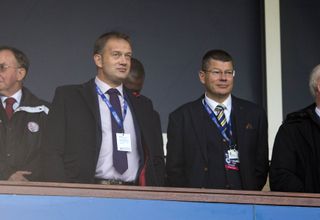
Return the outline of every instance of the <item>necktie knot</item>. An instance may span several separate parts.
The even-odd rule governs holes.
[[[106,93],[110,95],[119,95],[120,93],[117,89],[113,88],[109,89]]]
[[[6,104],[6,106],[9,105],[9,106],[13,106],[13,105],[16,101],[14,98],[10,97],[5,100]]]
[[[216,106],[215,111],[218,113],[222,111],[222,112],[227,108],[222,104],[220,104]]]

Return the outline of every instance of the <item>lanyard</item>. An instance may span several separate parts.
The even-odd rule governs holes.
[[[123,117],[122,121],[113,107],[110,102],[105,95],[97,85],[96,86],[96,91],[97,93],[102,99],[105,103],[109,109],[113,117],[121,130],[124,130],[123,125],[124,120],[127,113],[127,110],[128,106],[126,101],[124,98],[123,111]]]
[[[231,121],[230,119],[227,125],[227,129],[225,130],[223,130],[223,128],[218,121],[216,117],[216,116],[212,110],[206,102],[204,98],[202,101],[202,102],[211,119],[215,124],[218,128],[220,132],[221,135],[228,141],[230,146],[232,145],[232,140],[228,137],[227,132],[229,133],[230,137],[232,136],[231,125]]]

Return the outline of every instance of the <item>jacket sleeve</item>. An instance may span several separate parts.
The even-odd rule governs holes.
[[[186,185],[186,178],[184,168],[183,146],[182,123],[181,119],[178,114],[172,113],[169,117],[169,121],[168,125],[167,136],[168,140],[167,145],[166,170],[167,174],[167,186],[182,187]]]
[[[296,153],[294,149],[294,139],[286,127],[286,125],[282,125],[279,129],[274,144],[271,164],[270,175],[270,187],[272,191],[279,191],[298,192],[302,192],[304,188],[303,184],[296,174],[296,168],[297,158],[295,155]]]
[[[268,127],[266,114],[263,110],[260,117],[259,127],[258,144],[256,162],[255,172],[257,181],[257,189],[262,190],[266,182],[268,174],[269,168],[268,147]]]
[[[65,109],[65,105],[63,93],[61,89],[57,88],[50,111],[48,117],[47,125],[45,131],[44,138],[42,144],[42,151],[43,177],[45,181],[58,182],[67,182],[64,170],[64,159],[65,137],[66,131],[65,122],[66,116]]]
[[[155,132],[154,143],[153,148],[157,147],[155,148],[157,149],[152,149],[153,154],[149,156],[152,156],[152,162],[153,164],[156,182],[155,186],[164,186],[165,178],[165,164],[164,159],[163,144],[162,133],[160,117],[158,113],[159,112],[153,111],[153,118],[152,116]]]

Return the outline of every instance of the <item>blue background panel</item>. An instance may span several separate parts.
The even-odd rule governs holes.
[[[146,219],[159,220],[171,219],[178,220],[201,219],[222,220],[253,220],[253,205],[241,205],[214,203],[207,203],[185,202],[146,200],[120,199],[81,197],[45,196],[2,195],[0,195],[0,207],[1,219],[12,220],[24,219],[43,220],[57,219],[61,220],[68,219],[101,219],[116,220],[137,219],[142,220]]]
[[[0,195],[0,212],[1,219],[10,220],[16,220],[20,219],[29,220],[45,220],[57,219],[61,220],[70,219],[75,219],[79,220],[86,219],[131,220],[135,219],[144,220],[165,220],[169,219],[178,220],[198,220],[202,219],[219,220],[281,220],[286,219],[295,220],[320,219],[320,208],[287,206],[274,206],[247,204],[234,204],[212,203],[167,201],[108,198],[82,197],[50,196],[7,195]]]
[[[259,220],[315,220],[320,219],[320,208],[305,207],[283,206],[255,206],[256,219]]]

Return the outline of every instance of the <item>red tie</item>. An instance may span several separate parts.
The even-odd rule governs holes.
[[[10,120],[12,116],[14,111],[13,110],[13,105],[16,101],[14,98],[10,97],[5,100],[6,104],[5,110],[8,118]]]

